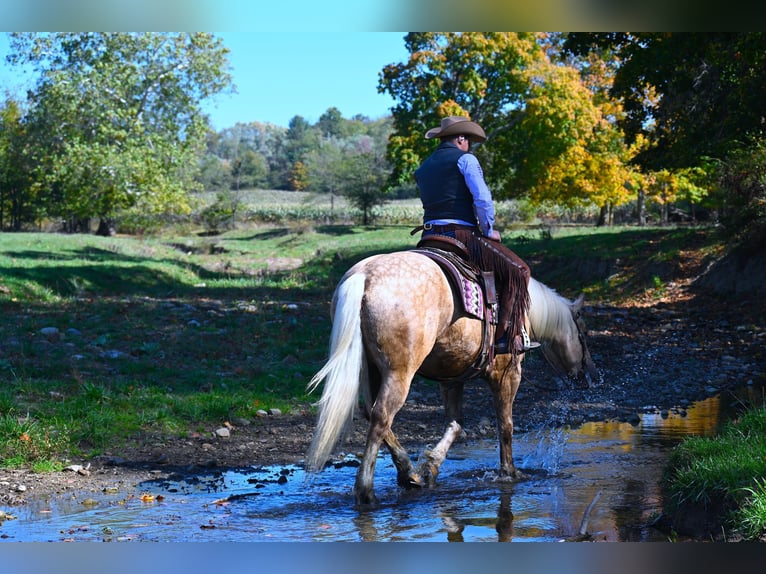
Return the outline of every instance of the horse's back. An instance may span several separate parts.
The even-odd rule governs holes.
[[[361,312],[362,328],[368,350],[386,363],[419,362],[426,357],[439,334],[452,319],[454,312],[454,304],[449,283],[437,265],[428,258],[413,252],[405,251],[372,256],[359,262],[347,272],[346,277],[362,273],[365,278],[365,289]]]

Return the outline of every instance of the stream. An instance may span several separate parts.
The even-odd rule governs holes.
[[[50,500],[30,500],[27,505],[7,510],[17,517],[1,524],[5,539],[19,541],[156,541],[179,542],[216,541],[551,541],[572,540],[617,541],[666,541],[667,536],[649,525],[662,510],[659,482],[668,453],[683,437],[712,435],[737,406],[750,400],[763,405],[762,389],[750,386],[726,397],[716,396],[673,411],[644,413],[637,424],[621,422],[588,422],[577,428],[552,428],[515,435],[515,462],[528,478],[511,483],[496,480],[498,453],[496,440],[457,442],[443,464],[436,489],[404,492],[396,484],[396,472],[386,452],[378,461],[375,485],[380,507],[367,511],[354,510],[352,491],[358,461],[350,457],[308,478],[300,466],[255,467],[140,483],[136,495],[104,495],[86,505],[77,495]]]

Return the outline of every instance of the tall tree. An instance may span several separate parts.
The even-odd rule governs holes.
[[[388,153],[394,167],[394,176],[399,184],[408,182],[420,162],[432,149],[432,142],[425,140],[423,135],[428,128],[438,125],[442,117],[449,115],[467,115],[482,125],[492,139],[499,138],[519,120],[527,88],[526,80],[521,72],[533,61],[544,57],[535,34],[497,33],[428,33],[409,33],[403,38],[410,56],[406,62],[387,65],[381,72],[378,90],[390,94],[397,102],[392,109],[394,132],[390,140]],[[500,160],[495,169],[489,169],[487,175],[490,180],[498,178],[505,168]]]
[[[40,166],[40,181],[60,194],[60,215],[73,218],[100,218],[99,233],[107,234],[113,231],[114,219],[122,209],[137,207],[150,212],[188,209],[188,192],[195,187],[196,159],[204,144],[207,122],[200,106],[201,101],[231,86],[226,49],[220,40],[209,34],[119,33],[14,33],[9,61],[34,64],[40,74],[38,83],[30,95],[29,123],[45,160]]]
[[[488,182],[496,197],[504,198],[529,195],[535,200],[551,199],[569,205],[600,201],[604,196],[602,188],[582,179],[598,172],[602,183],[615,190],[623,188],[622,173],[616,170],[601,171],[601,167],[619,162],[617,144],[622,136],[614,128],[602,95],[591,90],[578,69],[550,58],[558,49],[546,34],[488,33],[412,33],[404,37],[410,55],[407,62],[387,66],[381,73],[379,89],[392,95],[398,102],[393,108],[394,132],[388,150],[399,183],[411,179],[412,172],[433,148],[433,142],[424,139],[425,129],[439,124],[441,118],[450,115],[465,115],[482,125],[488,136],[488,145],[475,146],[472,150],[480,159]],[[575,162],[593,161],[598,160],[590,170]]]

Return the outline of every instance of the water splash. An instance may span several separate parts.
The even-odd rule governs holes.
[[[523,457],[521,465],[525,468],[535,468],[544,470],[551,474],[557,473],[561,467],[561,462],[564,456],[569,436],[569,429],[560,427],[558,428],[542,429],[530,434],[530,438],[529,443],[535,444],[535,448]]]

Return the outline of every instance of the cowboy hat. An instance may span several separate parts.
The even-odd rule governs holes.
[[[484,131],[477,123],[470,121],[467,117],[459,116],[450,116],[442,119],[440,127],[429,129],[424,136],[428,139],[437,137],[442,138],[450,136],[464,135],[470,140],[476,142],[483,142],[487,139]]]

